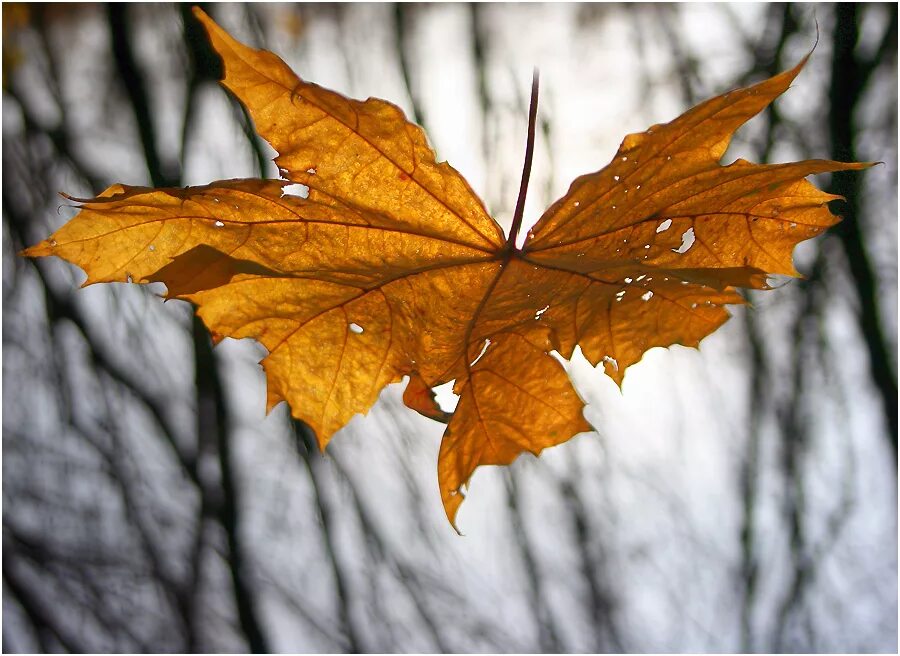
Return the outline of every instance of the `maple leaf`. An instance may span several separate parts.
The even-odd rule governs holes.
[[[438,163],[421,128],[407,121],[399,108],[382,100],[355,101],[301,79],[276,55],[239,44],[200,10],[196,10],[225,66],[224,84],[249,109],[259,134],[275,148],[283,180],[231,180],[183,189],[155,189],[114,185],[94,199],[79,200],[81,211],[49,239],[23,252],[29,256],[57,255],[85,269],[88,283],[120,281],[165,282],[168,297],[191,301],[215,338],[255,338],[269,351],[262,363],[268,382],[268,408],[286,399],[294,415],[312,426],[321,447],[357,413],[367,413],[385,385],[410,377],[403,399],[410,408],[448,424],[440,448],[438,472],[441,497],[450,523],[454,523],[465,485],[478,465],[509,463],[525,450],[535,454],[591,428],[582,416],[583,404],[553,351],[568,360],[576,347],[621,385],[625,370],[653,346],[696,345],[729,317],[724,305],[742,303],[737,287],[765,289],[767,274],[795,275],[791,250],[836,222],[826,205],[837,197],[818,190],[803,178],[811,174],[868,166],[819,160],[783,164],[719,163],[735,130],[786,90],[806,62],[761,83],[708,100],[671,122],[625,138],[611,165],[580,178],[541,217],[519,249],[515,246],[527,178],[525,174],[514,224],[507,238],[463,177],[447,163]],[[438,408],[431,389],[452,380],[460,400],[452,415]],[[308,187],[308,198],[285,194],[284,187],[297,182]],[[535,84],[529,130],[534,130]],[[525,160],[530,167],[533,136]]]

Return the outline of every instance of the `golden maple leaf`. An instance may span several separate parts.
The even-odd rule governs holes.
[[[355,101],[298,78],[278,56],[239,44],[200,10],[196,10],[225,66],[224,84],[247,106],[259,133],[279,152],[276,162],[285,180],[229,180],[184,190],[113,186],[94,199],[80,201],[81,211],[49,239],[25,251],[28,256],[58,255],[84,268],[88,283],[118,281],[165,282],[169,297],[190,300],[215,337],[255,338],[269,350],[262,363],[268,382],[268,407],[286,399],[295,416],[312,426],[321,447],[356,414],[368,411],[385,385],[411,377],[403,401],[423,414],[447,423],[437,466],[441,498],[453,524],[467,482],[478,465],[509,463],[525,450],[535,454],[591,428],[582,416],[583,404],[553,350],[568,360],[576,347],[621,385],[625,370],[653,346],[696,345],[729,317],[724,305],[743,302],[735,287],[765,289],[767,273],[794,275],[792,248],[838,221],[826,207],[834,198],[803,180],[810,174],[868,166],[817,160],[775,165],[719,164],[734,131],[788,88],[805,63],[761,83],[708,100],[668,124],[626,137],[611,165],[580,178],[540,218],[520,249],[515,246],[524,196],[508,239],[461,175],[448,164],[437,162],[421,128],[407,121],[399,108],[382,100]],[[431,388],[452,380],[460,401],[451,416],[436,406]],[[284,194],[284,187],[297,182],[309,187],[307,198]]]

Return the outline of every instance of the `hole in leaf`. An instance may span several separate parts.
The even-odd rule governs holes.
[[[681,236],[682,242],[680,246],[676,249],[670,249],[674,252],[681,254],[685,253],[691,248],[695,241],[694,229],[691,227],[686,230]]]
[[[224,227],[225,223],[220,220],[216,220],[214,225],[216,226],[214,227]]]
[[[641,297],[643,301],[649,301],[653,296],[653,291],[649,290],[648,289]]]
[[[303,198],[308,198],[309,194],[309,188],[307,185],[299,184],[291,184],[293,185],[288,185],[282,188],[282,196],[292,195],[293,196],[297,196]]]
[[[480,352],[470,364],[470,366],[473,366],[483,357],[491,343],[490,339],[485,339],[484,343]]]
[[[150,244],[148,248],[148,250],[152,252],[156,250],[156,249],[155,245],[151,244]]]
[[[435,394],[434,400],[438,407],[445,412],[451,413],[455,411],[460,397],[452,391],[456,380],[452,380],[448,382],[437,386],[431,389]]]
[[[349,326],[350,331],[355,334],[361,334],[364,332],[364,328],[358,324],[351,322]]]
[[[549,309],[550,305],[549,304],[544,307],[536,311],[535,316],[535,320],[539,320],[543,314],[544,313]]]
[[[660,233],[665,231],[671,227],[672,221],[671,219],[666,219],[660,223],[656,230],[656,233]]]

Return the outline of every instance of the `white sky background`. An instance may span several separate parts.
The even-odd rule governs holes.
[[[736,579],[740,509],[737,474],[746,439],[748,382],[743,367],[747,349],[738,315],[696,349],[654,349],[628,372],[622,389],[579,357],[568,371],[587,404],[586,417],[599,429],[546,452],[538,460],[524,456],[512,466],[523,497],[529,535],[536,543],[561,630],[571,650],[591,650],[590,618],[579,616],[577,597],[583,593],[571,546],[558,538],[570,529],[548,473],[564,476],[576,466],[595,529],[602,536],[628,647],[636,651],[728,651],[736,648],[738,637]],[[637,54],[635,24],[616,5],[484,5],[483,20],[488,25],[487,80],[493,111],[487,122],[490,150],[485,161],[467,7],[456,5],[417,7],[408,43],[413,87],[423,106],[428,137],[436,151],[464,175],[504,228],[509,226],[521,172],[531,69],[537,65],[541,73],[540,113],[551,121],[550,143],[539,132],[522,233],[577,176],[606,166],[625,135],[674,118],[685,109],[667,51],[655,26],[643,30],[646,61]],[[391,386],[367,417],[358,417],[334,438],[329,450],[366,490],[363,501],[409,559],[436,558],[472,614],[509,629],[511,649],[533,643],[519,563],[511,560],[504,488],[507,474],[498,468],[480,468],[457,520],[466,537],[459,538],[445,521],[436,480],[436,458],[443,426],[420,417],[400,404],[401,386]],[[849,477],[854,514],[842,540],[820,567],[833,595],[853,601],[822,609],[817,621],[822,646],[867,645],[880,650],[896,650],[896,474],[886,457],[877,401],[862,385],[866,364],[847,303],[836,302],[827,319],[836,351],[847,361],[839,385],[844,389],[860,388],[842,409],[825,397],[808,484],[824,505],[835,503],[831,483]],[[293,464],[284,437],[284,406],[266,418],[260,346],[226,340],[219,348],[228,363],[226,377],[239,431],[240,476],[248,482],[247,535],[267,536],[257,555],[261,574],[328,595],[329,576],[313,564],[325,558],[310,525],[308,483]],[[299,35],[283,29],[290,7],[265,7],[270,46],[304,78],[356,98],[377,96],[411,109],[396,60],[388,6],[347,6],[344,24],[312,19]],[[200,104],[202,121],[190,142],[185,184],[254,175],[252,158],[224,94],[209,89]],[[678,30],[702,64],[700,78],[710,95],[728,91],[726,83],[748,64],[734,46],[734,26],[721,6],[684,5]],[[759,509],[761,566],[771,572],[761,580],[759,630],[766,634],[782,594],[778,571],[786,566],[783,526],[779,518],[780,479],[764,475]],[[266,600],[277,649],[314,650],[319,644],[274,597]],[[122,183],[144,184],[142,162],[136,144],[99,142],[94,147]],[[181,90],[172,85],[170,96],[155,92],[158,135],[165,148],[178,148]],[[828,50],[821,43],[810,65],[780,103],[784,113],[805,110],[817,70],[828,65]],[[363,560],[350,520],[340,517],[346,489],[330,491],[348,562]],[[178,26],[143,31],[137,50],[148,58],[157,57]],[[220,6],[218,18],[237,38],[249,38],[237,6]],[[777,298],[790,291],[780,288],[758,302],[755,311],[779,316],[792,308]],[[761,24],[762,4],[729,7],[746,30]],[[772,321],[765,337],[776,352],[792,338]],[[91,80],[90,61],[68,61],[70,79]],[[816,37],[790,42],[787,60],[800,60]],[[142,321],[153,321],[152,313],[181,312],[170,303],[138,308]],[[82,293],[103,312],[106,291],[97,286]],[[889,317],[896,313],[896,278],[885,296]],[[654,84],[644,96],[638,82],[647,63]],[[763,461],[774,468],[778,450],[764,441]],[[782,162],[798,156],[789,147],[775,151]],[[166,68],[155,71],[153,84],[167,85]],[[896,268],[896,248],[878,256]],[[418,534],[413,517],[425,518],[427,534]],[[824,122],[822,148],[815,156],[827,157]],[[411,470],[415,489],[399,474]],[[413,612],[398,601],[398,617]],[[410,649],[430,649],[411,638]]]

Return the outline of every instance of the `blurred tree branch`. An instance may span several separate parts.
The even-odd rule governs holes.
[[[862,192],[861,177],[857,171],[833,175],[830,192],[845,197],[840,210],[845,218],[834,230],[845,252],[849,270],[855,282],[859,298],[859,324],[868,353],[873,382],[882,400],[887,431],[896,466],[898,442],[898,394],[895,365],[892,360],[882,326],[878,286],[866,246],[866,237],[861,218]],[[841,161],[856,161],[855,133],[856,115],[870,77],[887,55],[896,55],[897,31],[897,8],[894,4],[887,8],[891,17],[874,57],[862,61],[857,53],[859,14],[872,9],[852,3],[839,3],[835,5],[834,46],[830,78],[828,123],[833,159]]]

